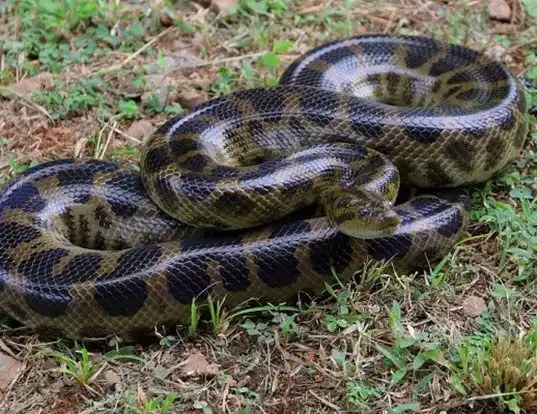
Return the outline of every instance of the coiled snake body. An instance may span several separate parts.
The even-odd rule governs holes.
[[[278,87],[244,90],[200,105],[187,114],[163,125],[150,139],[142,155],[141,174],[108,162],[63,160],[49,162],[30,169],[6,187],[0,197],[0,307],[12,317],[34,328],[57,328],[66,336],[75,338],[113,333],[126,336],[162,324],[187,322],[192,301],[203,302],[208,296],[225,297],[227,307],[254,297],[281,304],[302,291],[318,293],[334,271],[343,279],[360,270],[368,260],[392,260],[397,266],[422,266],[443,256],[462,235],[468,220],[466,197],[458,190],[436,191],[393,207],[400,183],[412,187],[459,187],[489,179],[519,153],[526,135],[525,98],[518,80],[502,65],[475,51],[421,37],[370,35],[336,41],[311,50],[285,70]],[[296,217],[290,213],[314,205],[322,206],[323,215]]]

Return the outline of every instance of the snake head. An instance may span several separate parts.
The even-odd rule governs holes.
[[[394,233],[400,223],[400,218],[396,212],[392,201],[387,200],[376,194],[364,192],[350,193],[338,194],[337,198],[329,196],[325,198],[325,206],[326,212],[333,224],[342,232],[351,237],[363,239],[370,239],[386,237]]]

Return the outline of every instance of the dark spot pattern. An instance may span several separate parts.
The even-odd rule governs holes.
[[[461,91],[462,90],[462,86],[458,85],[456,86],[454,86],[448,89],[444,95],[444,98],[448,98],[455,95]]]
[[[430,145],[436,142],[441,138],[442,134],[442,129],[433,127],[425,127],[408,126],[406,129],[406,133],[410,139],[421,143],[426,145]]]
[[[59,187],[64,187],[72,185],[84,186],[91,186],[96,172],[91,169],[85,168],[77,170],[73,169],[66,171],[61,171],[57,174],[59,182]]]
[[[181,166],[186,169],[193,172],[201,172],[205,168],[206,168],[210,161],[209,157],[201,154],[196,154],[189,157],[182,161]]]
[[[26,303],[32,310],[44,316],[53,317],[58,317],[65,313],[68,305],[72,299],[69,293],[69,287],[63,284],[57,285],[48,283],[52,277],[54,268],[60,259],[68,255],[68,250],[61,248],[57,248],[37,252],[21,262],[18,267],[18,272],[24,276],[25,280],[23,291]]]
[[[32,227],[13,222],[4,222],[0,221],[0,236],[1,244],[0,251],[17,247],[20,243],[26,243],[34,240],[40,237],[41,233],[37,228]]]
[[[311,262],[313,270],[320,275],[327,275],[332,274],[332,268],[336,274],[341,274],[349,265],[352,258],[352,250],[350,246],[350,238],[337,231],[333,231],[326,235],[321,242],[312,242],[310,245]]]
[[[112,211],[119,216],[124,218],[128,218],[134,216],[138,210],[139,205],[134,203],[135,200],[130,200],[123,198],[116,197],[112,195],[108,195],[107,200],[109,204]]]
[[[182,259],[173,263],[166,269],[165,273],[168,289],[175,301],[187,305],[192,304],[193,298],[200,301],[207,298],[210,292],[209,288],[211,280],[207,272],[208,264],[205,257],[201,255],[186,259]]]
[[[211,174],[216,177],[225,178],[231,178],[239,176],[241,174],[241,170],[239,168],[223,165],[215,165],[211,170]]]
[[[504,86],[500,87],[496,87],[490,91],[490,95],[491,99],[496,100],[502,99],[506,98],[509,94],[510,90],[510,86]]]
[[[148,174],[153,174],[161,170],[166,168],[173,163],[173,159],[170,156],[168,149],[166,148],[157,147],[148,150],[145,155],[144,162],[144,168]]]
[[[468,83],[473,81],[475,77],[475,73],[469,70],[465,70],[467,71],[456,73],[447,80],[446,83],[448,85],[461,84]]]
[[[461,212],[457,209],[453,209],[453,213],[448,220],[443,220],[437,228],[437,232],[446,238],[451,237],[457,234],[463,224],[463,217]]]
[[[180,137],[180,138],[171,139],[169,143],[170,148],[175,157],[179,157],[193,151],[200,149],[199,141],[193,139]]]
[[[308,235],[311,231],[311,227],[308,221],[304,220],[296,222],[292,224],[292,229],[285,226],[281,226],[277,227],[270,233],[269,238],[270,240],[274,240],[286,237],[288,235],[291,233],[298,236],[302,235],[304,237]]]
[[[74,161],[70,159],[59,159],[57,160],[49,161],[32,167],[27,169],[21,175],[23,176],[38,175],[37,173],[44,171],[51,172],[48,174],[45,176],[56,173],[57,169],[56,167],[63,167],[67,165],[75,165]]]
[[[365,241],[368,253],[374,260],[389,260],[393,258],[401,257],[408,253],[412,245],[412,240],[410,235],[404,234],[399,235],[394,235],[388,238],[380,238]]]
[[[460,139],[454,139],[446,143],[444,150],[446,156],[450,158],[462,171],[467,172],[471,172],[474,167],[473,163],[474,161],[474,152],[469,150],[468,146],[469,144]]]
[[[65,283],[70,284],[82,282],[95,279],[98,274],[103,257],[97,253],[84,253],[76,256],[64,265],[61,271],[62,281]]]
[[[427,169],[428,173],[427,176],[429,180],[431,185],[435,186],[445,182],[449,182],[451,179],[445,170],[441,168],[439,164],[435,161],[432,160],[427,163]]]
[[[273,288],[282,287],[295,283],[301,274],[298,268],[298,261],[294,256],[294,250],[290,245],[278,243],[273,245],[262,245],[253,247],[248,250],[253,254],[255,264],[258,266],[258,277],[261,281],[255,283],[263,283],[268,286]]]
[[[506,80],[509,78],[506,72],[501,63],[497,62],[490,62],[486,63],[480,67],[480,72],[486,81],[490,83],[494,83]]]
[[[68,250],[61,248],[38,251],[26,259],[21,261],[17,269],[19,273],[29,280],[39,282],[45,282],[51,278],[54,267],[60,259],[68,255]]]
[[[302,112],[312,120],[323,125],[333,120],[337,110],[340,108],[340,101],[341,97],[336,94],[327,94],[321,101],[317,102],[312,99],[306,94],[300,94],[300,107]]]
[[[100,227],[105,228],[107,228],[112,225],[112,223],[103,205],[97,205],[95,209],[95,218]]]
[[[10,197],[0,203],[0,212],[8,208],[18,209],[30,213],[34,213],[42,210],[46,204],[45,200],[42,198],[36,186],[31,183],[25,183],[11,190]]]
[[[499,135],[495,134],[490,136],[488,140],[486,145],[487,155],[486,160],[487,158],[487,169],[493,169],[498,159],[501,157],[505,150],[507,143],[501,139]]]
[[[148,245],[134,248],[127,251],[120,256],[114,270],[100,277],[96,280],[94,299],[107,313],[113,316],[132,316],[142,307],[147,298],[148,291],[147,284],[143,276],[144,270],[149,269],[156,265],[162,257],[162,247],[155,245]]]
[[[459,62],[453,59],[448,58],[444,58],[432,64],[429,73],[432,77],[437,77],[444,74],[452,71],[457,68]]]
[[[95,235],[93,242],[93,244],[91,247],[97,250],[104,250],[106,247],[106,241],[101,232],[101,231],[98,230]]]
[[[255,209],[257,205],[253,199],[246,194],[238,193],[225,192],[220,194],[217,199],[213,201],[213,204],[216,209],[220,208],[220,206],[233,214],[234,213],[239,214],[243,211],[251,211]]]
[[[415,48],[411,48],[407,50],[404,57],[404,61],[406,65],[409,69],[416,69],[424,65],[432,59],[438,52],[438,45],[434,42],[430,42],[427,45],[423,44],[421,45],[425,47]]]
[[[76,233],[77,233],[79,241],[79,246],[84,247],[88,246],[90,245],[89,241],[90,231],[90,223],[87,217],[83,216],[84,215],[80,215],[76,218],[78,218],[78,228]]]

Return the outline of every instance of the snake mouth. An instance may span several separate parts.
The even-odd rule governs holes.
[[[351,225],[347,226],[339,226],[340,231],[349,236],[354,238],[365,239],[376,239],[389,237],[395,233],[398,229],[401,221],[395,212],[393,216],[385,217],[381,220],[369,226],[360,226],[356,227]]]

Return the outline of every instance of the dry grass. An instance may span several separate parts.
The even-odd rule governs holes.
[[[237,318],[214,334],[207,325],[192,338],[182,327],[176,332],[156,332],[157,337],[144,344],[126,345],[113,340],[84,343],[90,357],[82,364],[78,344],[60,340],[50,342],[5,319],[0,339],[0,352],[18,359],[21,368],[0,394],[0,412],[11,413],[272,413],[403,412],[405,407],[425,413],[502,412],[499,403],[510,399],[502,390],[469,383],[455,355],[459,349],[456,344],[466,338],[485,343],[500,328],[516,335],[532,329],[536,299],[532,284],[516,285],[512,281],[519,269],[517,262],[501,262],[506,243],[490,228],[475,220],[470,231],[475,238],[455,248],[442,268],[410,275],[394,275],[372,266],[364,270],[361,284],[337,288],[334,294],[313,304],[318,311],[308,314],[265,313]],[[507,0],[514,16],[509,24],[491,20],[486,10],[487,2],[481,0],[438,2],[423,0],[400,0],[387,3],[308,0],[290,3],[288,10],[277,13],[240,15],[225,20],[216,9],[183,0],[174,5],[155,0],[108,7],[100,18],[113,34],[127,33],[135,20],[143,26],[139,41],[93,52],[85,61],[63,63],[60,71],[50,73],[35,57],[4,51],[0,61],[3,76],[0,85],[0,185],[8,181],[20,164],[63,157],[100,157],[124,163],[136,162],[143,140],[140,119],[156,126],[170,117],[173,110],[152,113],[151,94],[160,95],[168,104],[178,103],[184,108],[229,91],[266,83],[304,51],[327,40],[353,34],[372,32],[424,34],[482,49],[505,61],[516,74],[527,71],[527,52],[536,49],[537,33],[519,0]],[[25,37],[24,27],[10,2],[0,20],[0,35],[6,43]],[[279,40],[291,40],[295,46],[281,54],[277,69],[261,65],[258,60]],[[76,41],[91,25],[91,21],[78,24],[57,38],[76,52]],[[532,174],[537,163],[532,142],[518,164],[524,177]],[[478,316],[471,316],[462,302],[471,296],[483,299],[487,309]],[[73,107],[65,114],[65,99],[97,99],[90,107]],[[139,109],[134,119],[119,106],[121,101],[134,100]],[[505,189],[487,186],[480,190],[499,199],[508,199]],[[103,80],[92,91],[76,89],[83,80]],[[257,70],[252,78],[242,68],[249,61]],[[534,356],[526,349],[521,352],[528,361]],[[484,356],[481,366],[494,369]],[[463,390],[452,382],[459,375]],[[490,351],[496,359],[499,351]],[[57,371],[63,366],[69,373]]]

